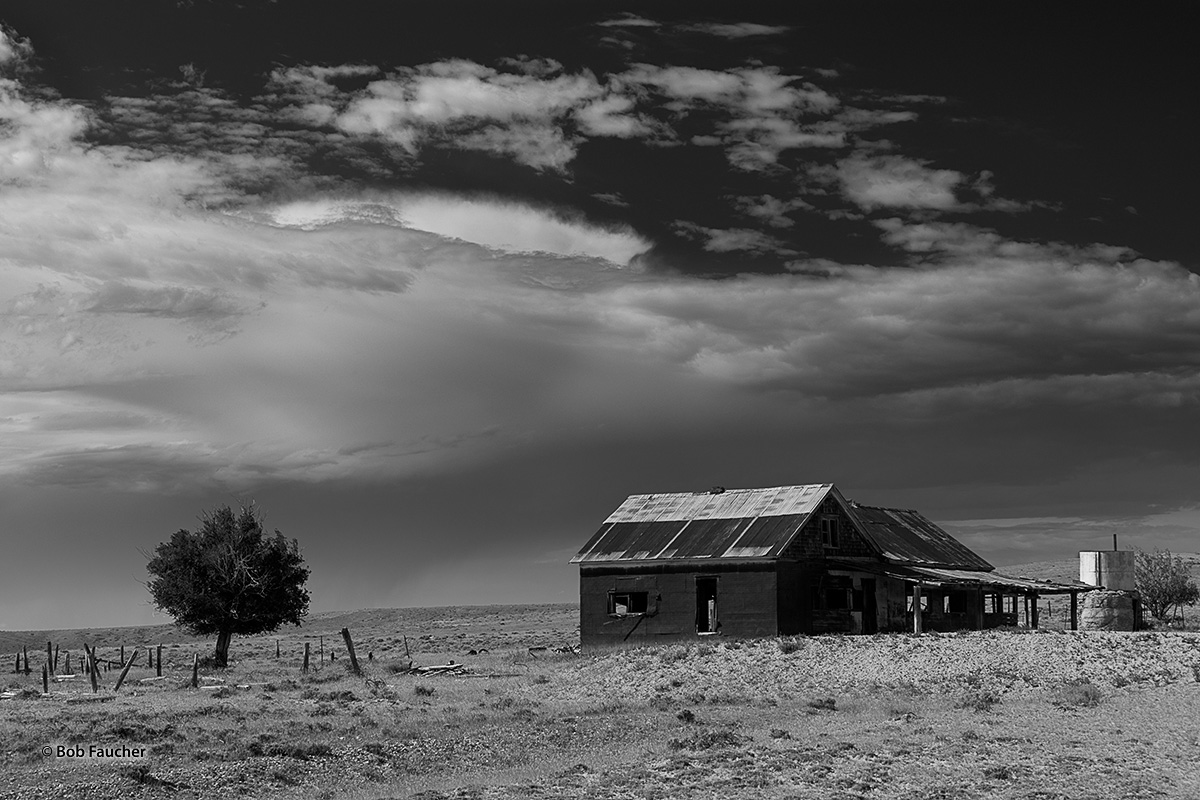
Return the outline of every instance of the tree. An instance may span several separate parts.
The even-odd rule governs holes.
[[[1156,620],[1164,620],[1175,610],[1181,610],[1183,605],[1195,605],[1200,599],[1200,588],[1191,578],[1188,566],[1181,556],[1173,556],[1170,551],[1160,550],[1150,553],[1139,550],[1135,554],[1136,574],[1136,584],[1146,608]]]
[[[277,630],[284,623],[299,625],[308,610],[309,596],[304,586],[309,574],[295,540],[288,540],[276,529],[274,536],[266,536],[258,509],[252,504],[235,511],[226,505],[201,513],[199,529],[193,532],[181,528],[169,541],[159,544],[146,567],[152,578],[147,585],[156,606],[173,617],[177,625],[196,635],[216,635],[215,664],[220,667],[228,666],[228,652],[232,634],[249,635]]]

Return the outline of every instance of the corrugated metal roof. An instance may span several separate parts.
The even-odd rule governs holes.
[[[985,588],[996,588],[1052,594],[1091,590],[1096,588],[1080,582],[1067,583],[1010,576],[992,571],[931,568],[887,563],[883,564],[859,561],[832,560],[828,563],[833,569],[871,572],[925,584],[948,585],[979,585]]]
[[[853,505],[849,508],[864,534],[888,561],[916,566],[989,571],[994,567],[917,511]]]
[[[833,488],[832,483],[757,489],[732,489],[719,492],[677,493],[629,496],[605,521],[603,525],[571,562],[729,558],[760,558],[777,556],[803,526],[806,520]]]
[[[1010,576],[992,571],[983,572],[975,571],[928,568],[911,568],[914,572],[927,575],[933,578],[953,582],[957,581],[980,582],[986,585],[1030,590],[1051,593],[1075,591],[1084,591],[1095,588],[1081,582],[1065,583],[1047,580],[1037,580],[1021,577]]]

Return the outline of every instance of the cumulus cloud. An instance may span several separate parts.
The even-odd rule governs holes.
[[[947,210],[954,209],[959,203],[955,191],[965,180],[963,173],[948,169],[931,169],[921,162],[898,155],[884,155],[871,158],[855,157],[842,160],[837,167],[837,175],[841,182],[844,196],[866,210],[884,207]]]
[[[84,111],[79,106],[41,102],[24,98],[17,81],[0,78],[0,183],[35,180],[64,161],[78,155],[76,138],[86,126]],[[14,45],[8,44],[9,53],[15,53]],[[11,60],[18,57],[14,54],[7,57]]]

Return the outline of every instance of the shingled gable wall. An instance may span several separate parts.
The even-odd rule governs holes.
[[[812,514],[810,519],[781,553],[779,558],[787,560],[820,560],[826,557],[833,557],[841,559],[852,558],[868,558],[877,559],[879,556],[858,531],[855,524],[838,501],[831,493]],[[827,547],[823,545],[820,520],[825,517],[837,517],[840,538],[837,547]]]

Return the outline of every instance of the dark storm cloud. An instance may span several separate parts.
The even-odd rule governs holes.
[[[905,505],[954,523],[989,558],[1028,551],[1041,535],[1079,542],[1111,521],[1155,527],[1176,542],[1194,521],[1178,510],[1194,504],[1200,380],[1200,292],[1182,221],[1192,219],[1183,148],[1171,149],[1161,193],[1107,184],[1105,226],[1081,197],[1152,149],[1119,115],[1108,120],[1131,140],[1097,143],[1106,126],[1076,124],[1130,104],[1128,92],[1097,105],[1060,90],[1044,108],[1029,104],[1063,79],[1061,49],[1009,82],[1011,42],[999,61],[975,63],[989,42],[951,36],[913,50],[915,20],[888,11],[827,26],[828,10],[746,8],[746,16],[646,17],[569,4],[546,8],[544,24],[473,32],[452,24],[390,28],[347,12],[325,22],[347,37],[297,38],[304,9],[281,3],[269,34],[240,39],[254,55],[205,40],[144,62],[136,40],[121,78],[91,84],[100,55],[79,48],[121,33],[103,27],[47,43],[57,73],[32,73],[22,31],[0,37],[0,467],[5,527],[39,532],[53,519],[65,549],[89,553],[106,574],[136,546],[125,530],[136,519],[142,547],[216,501],[259,494],[277,504],[280,527],[308,544],[319,603],[490,602],[532,586],[574,592],[570,568],[553,566],[628,492],[833,481],[864,502]],[[1167,139],[1174,125],[1145,103],[1126,116]],[[1111,50],[1142,98],[1155,88],[1134,62]],[[1157,250],[1128,240],[1154,229],[1171,234]],[[48,583],[31,550],[28,588]],[[496,574],[524,576],[518,588],[495,585]],[[97,536],[118,546],[87,550]]]

